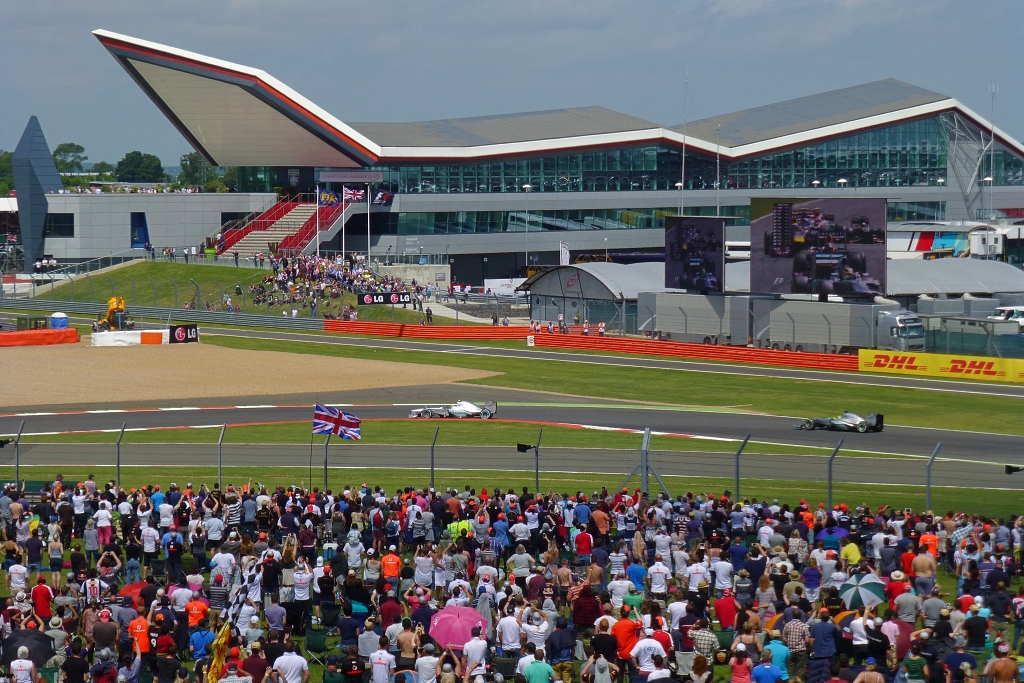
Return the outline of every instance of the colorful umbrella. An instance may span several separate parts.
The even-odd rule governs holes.
[[[862,607],[871,607],[885,601],[885,587],[882,581],[873,574],[856,574],[847,579],[839,588],[839,598],[845,602],[848,608],[852,610]]]
[[[471,631],[475,627],[484,627],[484,621],[480,613],[474,609],[467,607],[450,606],[440,611],[431,618],[429,632],[431,637],[437,642],[441,649],[451,646],[453,650],[461,651],[464,645],[473,638]]]
[[[841,630],[848,628],[850,624],[858,615],[858,610],[846,610],[837,614],[832,620]]]
[[[138,583],[126,584],[118,593],[118,595],[131,597],[133,602],[133,606],[137,606],[140,605],[140,594],[142,589],[148,585],[146,582],[136,582]]]
[[[779,628],[778,625],[780,621],[784,615],[780,613],[774,616],[769,618],[766,622],[764,626],[764,630],[768,631]]]
[[[850,534],[849,530],[838,526],[829,528],[823,529],[814,537],[819,541],[823,540],[830,535],[838,539]],[[829,534],[830,530],[834,533]]]

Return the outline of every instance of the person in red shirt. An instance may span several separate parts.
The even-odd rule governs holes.
[[[885,588],[885,592],[889,599],[889,610],[895,610],[895,599],[904,593],[904,587],[908,583],[903,572],[895,570],[890,577],[890,581]]]
[[[130,622],[128,626],[128,632],[130,637],[137,645],[144,658],[148,661],[148,653],[150,652],[149,625],[146,616],[148,608],[144,605],[140,605],[138,609],[138,617]]]
[[[31,598],[37,616],[41,618],[45,623],[52,615],[52,611],[50,605],[55,596],[53,589],[47,584],[44,576],[40,575],[37,580],[37,585],[31,590]]]
[[[739,606],[730,589],[725,589],[721,597],[714,601],[714,610],[722,630],[734,630]]]
[[[651,627],[654,631],[651,637],[661,644],[666,653],[671,653],[673,646],[672,638],[668,631],[664,630],[665,625],[665,619],[660,616],[655,616],[651,618]]]
[[[621,613],[622,618],[613,625],[611,631],[611,635],[615,637],[618,644],[619,657],[627,661],[632,657],[631,652],[634,646],[639,640],[639,633],[642,625],[631,619],[632,611],[627,604],[622,606]]]
[[[912,568],[912,564],[917,555],[915,544],[911,543],[907,545],[907,550],[900,557],[900,562],[904,573],[908,578],[912,584],[916,576]]]
[[[580,532],[575,537],[574,542],[577,554],[577,563],[585,566],[590,563],[590,557],[593,547],[593,537],[587,531],[587,525],[583,524],[580,528]]]

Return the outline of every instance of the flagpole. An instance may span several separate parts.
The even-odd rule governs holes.
[[[370,259],[370,202],[371,204],[370,195],[370,184],[367,182],[366,189],[367,211],[367,236],[368,240],[367,249],[367,267],[369,267]]]
[[[320,259],[320,233],[319,210],[319,205],[320,201],[319,196],[319,189],[317,184],[316,189],[316,238],[317,244],[316,248],[317,258]]]
[[[346,222],[345,213],[347,209],[345,203],[346,199],[345,194],[345,187],[343,183],[342,190],[342,204],[343,208],[342,213],[342,226],[341,230],[342,240],[342,266],[344,269],[344,262],[347,257],[346,252]]]
[[[324,444],[324,485],[323,490],[325,495],[328,487],[328,445],[330,441],[331,437],[331,433],[328,433]]]

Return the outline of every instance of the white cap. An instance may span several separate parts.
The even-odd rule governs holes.
[[[259,622],[259,617],[255,615],[253,615],[250,619],[250,623],[253,624],[258,624]]]
[[[735,648],[737,652],[745,652],[746,648],[745,644],[742,643],[738,643]]]

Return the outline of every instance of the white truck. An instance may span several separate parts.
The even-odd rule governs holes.
[[[1017,322],[1021,329],[1021,332],[1024,333],[1024,306],[1007,306],[996,308],[994,314],[986,317],[988,320],[992,320],[1010,322]]]
[[[842,303],[783,299],[772,296],[744,295],[703,295],[673,292],[640,293],[638,303],[638,327],[661,338],[684,342],[753,347],[777,350],[851,354],[863,347],[904,351],[925,351],[925,332],[921,318],[891,301],[879,297],[872,303]]]

